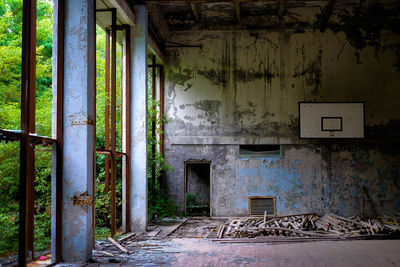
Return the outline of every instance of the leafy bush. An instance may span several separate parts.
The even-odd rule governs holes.
[[[188,207],[195,206],[196,204],[196,195],[192,193],[186,193],[186,204]]]
[[[1,209],[0,210],[0,254],[5,254],[11,251],[15,251],[18,247],[18,205],[14,204]]]
[[[22,36],[22,0],[0,0],[0,129],[20,129],[21,68]],[[19,142],[13,142],[8,144],[0,143],[0,201],[0,254],[7,254],[16,252],[18,248],[18,212],[19,190]],[[52,0],[38,0],[37,25],[37,39],[36,120],[36,132],[42,135],[51,136],[51,122],[52,100],[51,84],[52,56]],[[51,193],[50,176],[51,170],[50,165],[51,157],[50,153],[36,151],[34,222],[35,249],[40,250],[48,248],[50,241],[50,197]]]
[[[160,187],[159,181],[164,172],[171,170],[173,171],[172,167],[166,164],[162,154],[156,149],[154,156],[152,149],[153,144],[157,148],[161,142],[161,140],[157,139],[157,135],[163,134],[161,127],[169,122],[164,115],[160,118],[159,113],[159,108],[160,102],[152,99],[151,94],[148,98],[148,185],[149,189],[148,200],[148,215],[150,219],[154,218],[173,217],[179,215],[177,206],[168,196],[164,189]],[[156,136],[153,138],[152,132],[153,122],[155,122],[156,130]],[[154,166],[155,172],[155,184],[153,184],[152,177],[152,170]],[[149,83],[151,86],[151,75],[149,75]],[[154,191],[150,190],[154,187]]]

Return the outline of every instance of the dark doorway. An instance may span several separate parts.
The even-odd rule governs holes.
[[[187,215],[192,216],[210,216],[210,162],[202,162],[189,162],[185,163],[185,208]]]

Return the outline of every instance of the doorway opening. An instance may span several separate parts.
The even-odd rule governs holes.
[[[185,163],[185,213],[190,216],[210,216],[210,200],[211,196],[210,191],[210,161],[190,161]]]

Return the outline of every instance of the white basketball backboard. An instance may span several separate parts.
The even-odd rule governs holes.
[[[364,103],[317,103],[299,102],[299,109],[300,138],[364,138]]]

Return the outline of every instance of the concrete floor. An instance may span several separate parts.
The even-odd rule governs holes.
[[[182,238],[183,239],[155,240],[148,240],[144,243],[138,243],[133,253],[123,259],[119,259],[122,263],[107,263],[106,259],[101,263],[93,263],[85,266],[184,266],[188,267],[199,266],[364,266],[400,266],[400,240],[377,240],[331,241],[313,242],[286,244],[219,244],[206,239]],[[98,261],[102,261],[101,256]]]

